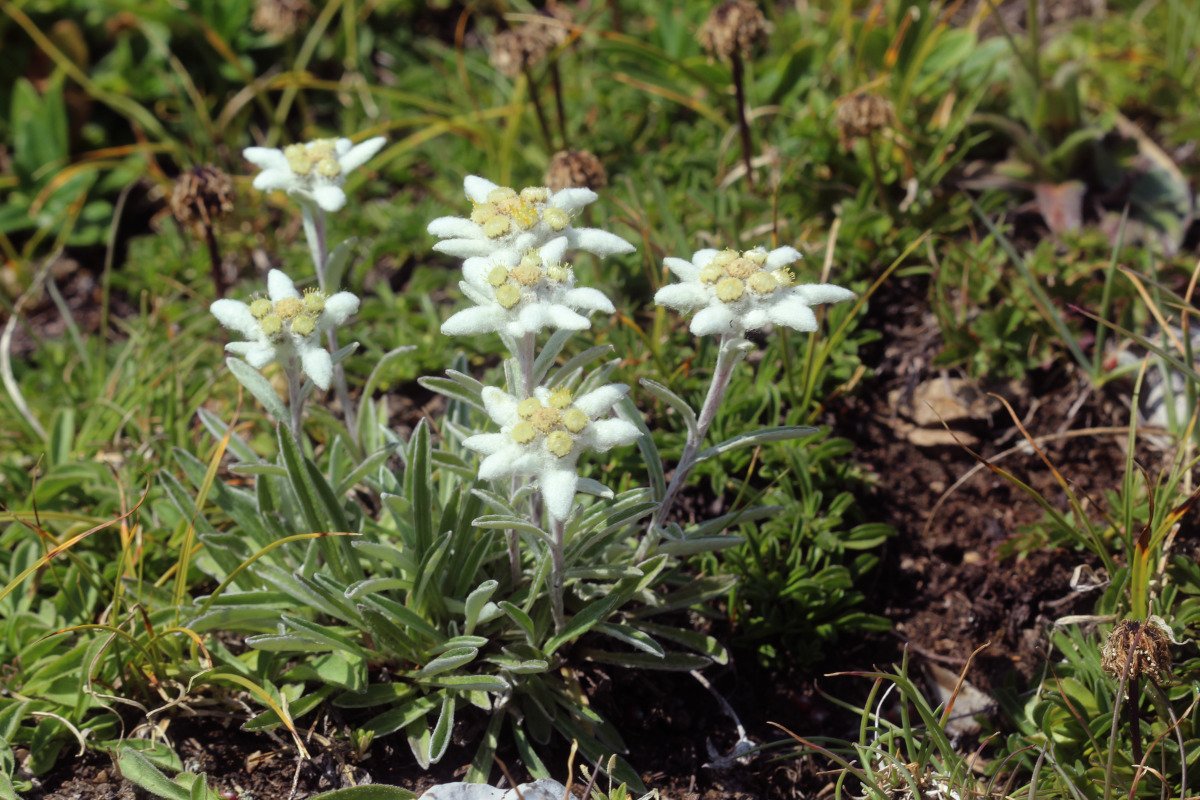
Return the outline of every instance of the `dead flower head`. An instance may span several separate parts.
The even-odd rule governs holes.
[[[278,38],[291,38],[307,20],[313,7],[305,0],[256,0],[254,12],[251,23],[253,28]]]
[[[585,188],[596,190],[607,186],[607,174],[603,165],[595,155],[585,150],[563,150],[555,153],[550,162],[545,179],[546,185],[553,191],[569,188]]]
[[[1156,684],[1170,675],[1172,664],[1170,646],[1172,642],[1170,630],[1160,618],[1152,617],[1144,621],[1126,619],[1117,624],[1109,635],[1102,649],[1102,668],[1118,680],[1127,675],[1130,681],[1144,675]]]
[[[895,122],[894,106],[887,98],[868,92],[857,92],[837,102],[836,122],[842,147],[847,147],[857,139],[869,137],[873,133],[891,128]]]
[[[552,4],[540,12],[537,18],[508,30],[494,34],[489,45],[489,61],[495,69],[508,77],[513,78],[542,62],[549,54],[568,40],[573,16],[569,10],[557,4]]]
[[[185,171],[177,178],[170,199],[171,211],[180,224],[187,225],[200,223],[211,228],[214,221],[233,210],[233,185],[229,176],[218,168],[206,165],[201,165]]]
[[[768,24],[758,5],[750,0],[729,0],[714,7],[698,34],[699,41],[704,50],[711,55],[728,60],[735,55],[750,57],[755,47],[765,42],[768,31]]]

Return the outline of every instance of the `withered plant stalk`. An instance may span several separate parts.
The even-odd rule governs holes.
[[[735,51],[731,54],[732,74],[735,90],[740,137],[748,187],[753,191],[754,185],[752,164],[753,148],[751,133],[747,117],[747,104],[744,84],[745,80],[743,60],[740,53]]]

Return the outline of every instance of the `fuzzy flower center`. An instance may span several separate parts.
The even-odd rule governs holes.
[[[307,337],[315,332],[319,316],[325,307],[326,295],[319,290],[310,289],[305,291],[303,298],[285,298],[273,302],[265,298],[254,299],[250,304],[250,312],[257,321],[264,335],[275,342],[288,333],[301,337]]]
[[[541,446],[548,452],[558,458],[565,458],[573,451],[579,436],[591,421],[587,414],[573,404],[574,396],[568,389],[559,388],[552,392],[545,403],[534,396],[520,401],[517,406],[518,420],[509,431],[510,438],[519,445]]]
[[[300,176],[309,176],[315,174],[331,179],[341,176],[342,169],[335,150],[335,139],[320,139],[304,144],[292,144],[283,149],[284,155],[292,172]]]
[[[787,267],[770,270],[767,266],[767,254],[764,250],[746,251],[724,250],[716,254],[710,262],[700,272],[699,278],[702,283],[713,286],[716,298],[725,303],[733,303],[740,300],[749,292],[754,295],[765,296],[794,285],[796,275]]]
[[[570,224],[570,215],[561,209],[546,206],[550,193],[546,187],[527,187],[518,192],[510,187],[498,187],[489,193],[484,203],[474,203],[470,219],[482,227],[486,237],[496,240],[518,231],[528,231],[542,221],[553,231],[560,232]]]
[[[495,300],[505,309],[513,309],[524,299],[536,296],[539,288],[546,287],[551,284],[560,284],[568,281],[572,278],[571,265],[559,263],[545,264],[538,252],[530,249],[517,265],[510,268],[500,265],[493,267],[487,275],[487,282],[493,287]]]

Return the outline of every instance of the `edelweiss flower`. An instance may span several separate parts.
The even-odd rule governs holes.
[[[242,356],[253,368],[261,369],[271,362],[298,359],[303,372],[322,390],[328,389],[332,376],[331,356],[320,343],[320,334],[326,329],[340,325],[359,308],[359,299],[349,292],[340,292],[329,297],[319,290],[309,289],[302,296],[296,289],[292,280],[279,270],[271,270],[268,276],[268,298],[256,298],[250,304],[224,298],[213,303],[210,310],[222,325],[241,334],[247,340],[226,344],[226,351]]]
[[[572,227],[572,218],[579,210],[597,199],[596,193],[588,189],[576,188],[563,189],[553,193],[546,187],[527,187],[518,192],[511,188],[499,186],[481,177],[469,176],[464,181],[465,192],[474,205],[470,218],[443,217],[433,220],[428,227],[429,233],[442,239],[433,249],[458,257],[497,256],[519,259],[526,251],[538,248],[557,237],[566,237],[569,248],[589,251],[601,257],[632,252],[635,248],[619,236],[597,229]]]
[[[629,391],[626,385],[614,384],[598,388],[577,398],[567,389],[536,388],[532,397],[520,400],[494,387],[483,388],[482,397],[487,413],[501,428],[500,432],[469,436],[462,444],[486,456],[480,466],[479,477],[486,480],[515,476],[536,476],[547,509],[554,519],[565,520],[570,513],[578,481],[576,465],[580,454],[586,450],[602,451],[634,442],[639,435],[636,427],[627,421],[614,418],[601,418]]]
[[[243,157],[263,170],[254,178],[253,186],[261,191],[282,190],[315,203],[327,212],[339,211],[346,203],[346,196],[342,188],[347,174],[365,163],[381,149],[387,140],[383,137],[376,137],[354,146],[347,138],[315,140],[305,144],[292,144],[282,149],[258,147],[250,147],[243,150]]]
[[[462,266],[465,280],[459,283],[463,293],[477,305],[457,312],[444,323],[441,330],[446,335],[462,335],[496,332],[518,337],[550,327],[580,331],[591,326],[588,318],[580,313],[598,311],[612,315],[616,310],[606,296],[594,288],[575,288],[572,265],[562,261],[567,248],[567,237],[558,237],[537,250],[529,250],[519,258],[506,251],[490,258],[476,257],[467,259]]]
[[[818,323],[810,306],[847,300],[855,296],[852,291],[830,284],[798,284],[789,265],[801,258],[801,254],[792,247],[783,247],[767,252],[763,247],[743,252],[709,249],[697,251],[690,262],[679,258],[665,258],[664,264],[679,278],[679,282],[662,288],[655,294],[655,302],[686,313],[699,309],[690,325],[691,332],[698,336],[729,333],[739,336],[772,323],[787,326],[803,332],[815,331]]]

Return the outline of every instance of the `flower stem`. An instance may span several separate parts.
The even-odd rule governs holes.
[[[565,576],[564,551],[565,521],[554,519],[552,523],[553,537],[551,575],[551,604],[556,633],[561,633],[564,629],[566,624],[564,606],[564,590]]]
[[[303,227],[318,280],[318,284],[322,291],[326,291],[326,279],[325,270],[327,258],[326,239],[326,224],[324,211],[310,202],[301,202]]]
[[[650,522],[650,533],[659,528],[667,518],[683,485],[696,463],[697,455],[728,388],[734,367],[741,359],[742,353],[739,347],[740,337],[725,333],[720,340],[718,357],[711,382],[694,431],[690,431],[678,464],[661,502]],[[639,547],[639,557],[644,557],[649,537],[644,537],[643,542],[644,547]]]
[[[731,57],[732,71],[736,99],[739,129],[748,188],[753,190],[754,182],[752,162],[753,148],[750,129],[747,117],[747,106],[745,88],[744,66],[740,53],[734,52]]]
[[[304,230],[317,277],[319,287],[323,293],[329,294],[326,272],[328,257],[326,234],[326,218],[324,210],[309,201],[301,204]],[[342,410],[343,419],[352,436],[356,426],[354,410],[350,400],[344,369],[340,363],[335,363],[333,376],[335,392]],[[325,334],[332,354],[338,351],[337,326],[331,326]]]
[[[521,385],[514,387],[518,398],[523,399],[531,396],[534,386],[534,372],[536,337],[534,333],[527,333],[517,341],[517,346],[513,354],[517,361]],[[514,588],[519,584],[521,576],[519,535],[514,529],[505,532],[512,584]],[[539,506],[536,494],[531,498],[530,519],[536,524],[539,517]],[[519,479],[514,477],[510,488],[514,496],[520,487]]]
[[[301,371],[301,366],[298,359],[291,357],[285,366],[288,385],[288,403],[291,419],[291,428],[293,436],[299,447],[302,440],[303,405]]]

